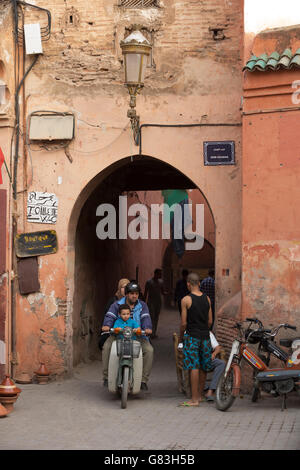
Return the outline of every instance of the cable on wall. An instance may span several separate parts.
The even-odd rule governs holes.
[[[242,126],[242,123],[199,123],[195,124],[144,124],[140,125],[139,130],[138,136],[139,146],[139,155],[142,155],[142,128],[147,127],[171,128],[178,128],[199,127],[235,127]]]

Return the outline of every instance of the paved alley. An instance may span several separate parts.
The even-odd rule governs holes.
[[[46,385],[19,385],[22,391],[13,411],[9,416],[0,420],[0,449],[58,449],[87,449],[123,450],[142,449],[151,450],[280,449],[300,449],[300,398],[296,396],[288,398],[286,411],[281,412],[280,399],[265,398],[254,405],[247,396],[237,399],[232,408],[225,413],[216,410],[214,404],[204,403],[198,408],[179,409],[178,405],[184,398],[177,390],[172,338],[173,331],[178,331],[178,312],[163,310],[158,331],[159,337],[153,341],[155,352],[155,360],[148,392],[129,398],[127,409],[121,410],[120,400],[102,387],[101,370],[101,362],[96,361],[78,366],[71,379],[52,382]]]

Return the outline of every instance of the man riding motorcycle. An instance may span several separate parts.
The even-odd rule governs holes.
[[[140,289],[139,285],[134,280],[125,286],[125,297],[113,303],[109,308],[104,318],[102,329],[103,332],[109,332],[118,317],[119,306],[126,303],[130,306],[131,312],[131,316],[145,332],[147,336],[141,338],[141,344],[143,356],[143,371],[141,387],[142,390],[148,390],[147,384],[152,367],[153,357],[153,348],[149,341],[148,335],[151,335],[152,331],[152,323],[148,308],[146,303],[139,299]],[[103,385],[107,387],[108,381],[108,366],[111,347],[115,337],[111,336],[104,343],[102,354],[103,372]]]

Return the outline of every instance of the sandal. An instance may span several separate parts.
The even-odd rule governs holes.
[[[178,405],[180,407],[199,407],[199,403],[197,404],[192,404],[188,402],[187,403],[186,401]]]
[[[206,399],[207,402],[214,402],[215,400],[216,399],[212,396],[207,396]]]

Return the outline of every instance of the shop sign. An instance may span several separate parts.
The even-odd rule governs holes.
[[[25,233],[18,234],[15,239],[16,255],[21,258],[26,257],[30,257],[34,256],[51,254],[56,253],[58,248],[57,237],[56,232],[53,230],[49,231],[44,231]]]

